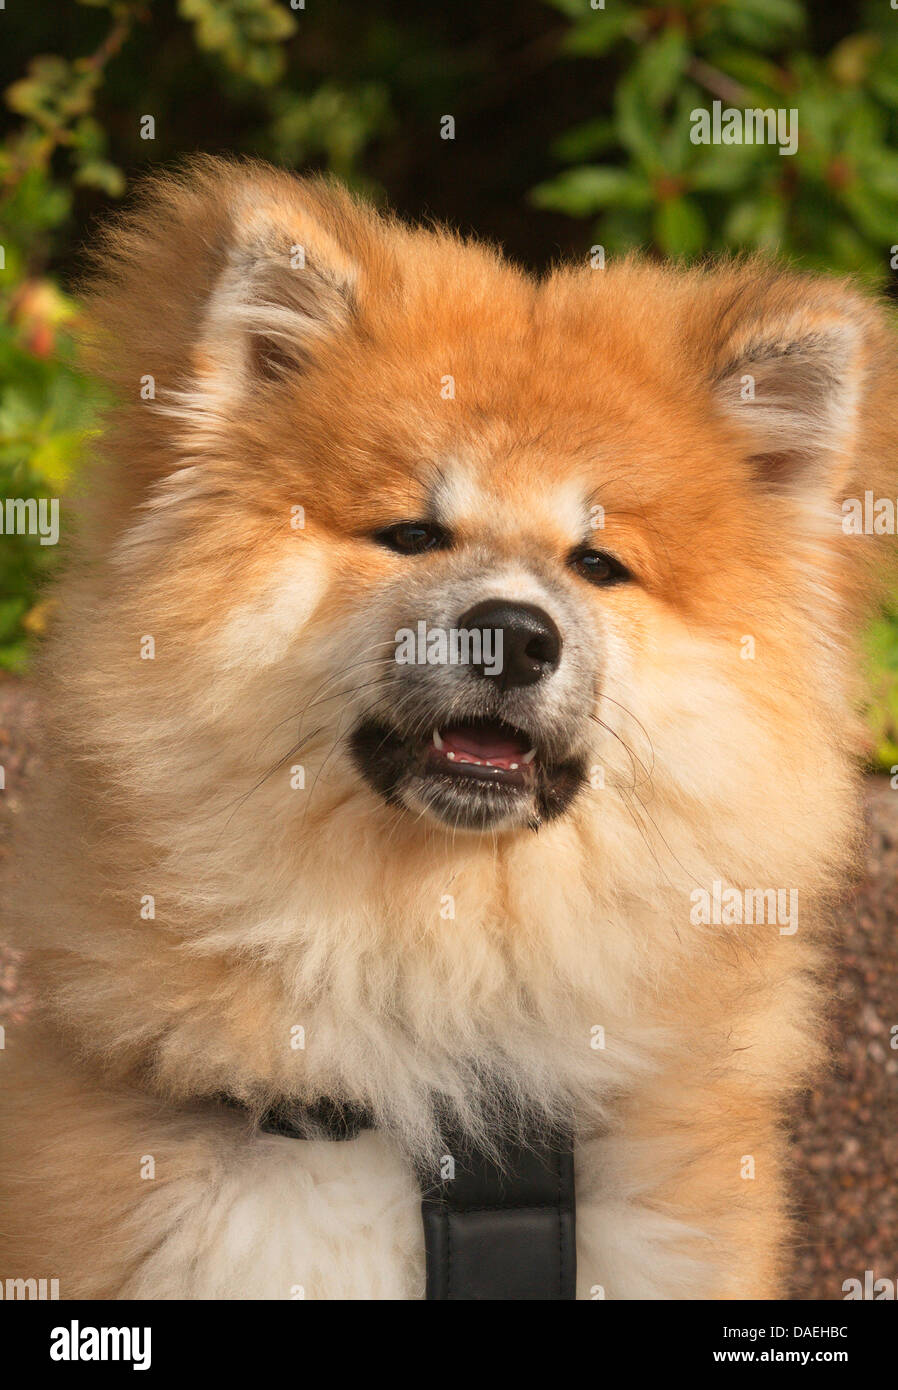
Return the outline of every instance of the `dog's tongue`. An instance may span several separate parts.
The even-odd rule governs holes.
[[[445,754],[451,752],[457,757],[472,757],[482,761],[497,763],[519,760],[528,750],[524,737],[497,728],[493,729],[487,726],[475,728],[449,727],[440,731]]]

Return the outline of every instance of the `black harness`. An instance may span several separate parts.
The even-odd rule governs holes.
[[[426,1262],[426,1299],[431,1300],[573,1300],[576,1274],[573,1148],[571,1135],[557,1131],[547,1137],[535,1128],[532,1135],[498,1142],[495,1157],[475,1147],[461,1136],[447,1138],[447,1153],[430,1167],[419,1167]],[[291,1138],[348,1141],[375,1123],[362,1107],[325,1100],[310,1106],[271,1109],[262,1116],[258,1126],[265,1132]]]

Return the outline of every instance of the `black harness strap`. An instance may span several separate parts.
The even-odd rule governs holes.
[[[546,1137],[538,1132],[523,1139],[503,1141],[494,1158],[461,1137],[447,1141],[448,1152],[429,1169],[420,1169],[426,1265],[426,1299],[433,1300],[553,1301],[574,1299],[576,1273],[573,1147],[570,1135],[556,1132]],[[363,1107],[324,1099],[312,1105],[274,1107],[261,1117],[258,1128],[281,1137],[343,1141],[355,1139],[362,1130],[375,1125]],[[243,1108],[241,1103],[223,1095],[224,1102]]]
[[[504,1144],[498,1163],[481,1151],[461,1148],[457,1156],[446,1155],[441,1161],[441,1174],[427,1184],[422,1178],[426,1260],[427,1300],[572,1300],[575,1296],[576,1259],[573,1155],[571,1137],[556,1134],[549,1140]]]

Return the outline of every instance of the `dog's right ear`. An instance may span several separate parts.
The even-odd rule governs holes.
[[[150,180],[135,210],[110,229],[99,253],[101,272],[91,302],[92,316],[99,329],[100,365],[119,397],[156,405],[156,419],[160,413],[203,432],[232,417],[265,384],[289,374],[301,374],[328,339],[351,326],[365,292],[367,271],[378,242],[376,216],[343,189],[323,180],[301,180],[262,165],[205,159],[191,162],[183,173]]]

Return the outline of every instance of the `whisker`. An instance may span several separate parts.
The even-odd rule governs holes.
[[[655,754],[654,745],[650,735],[642,723],[625,705],[609,696],[603,691],[599,691],[598,698],[607,700],[625,713],[628,717],[632,719],[643,735],[650,749],[652,762],[647,774],[650,781],[655,765]]]
[[[259,780],[246,792],[236,799],[236,803],[228,803],[234,807],[222,828],[222,834],[227,828],[236,813],[257,790],[268,781],[271,776],[284,766],[311,740],[324,730],[322,726],[300,740],[267,770]],[[227,805],[223,810],[228,810]]]
[[[667,851],[673,860],[695,887],[701,886],[695,874],[687,868],[673,851],[651,815],[642,801],[634,791],[634,794],[642,811],[652,826]]]
[[[365,657],[356,662],[348,664],[337,671],[329,674],[313,691],[310,698],[300,711],[295,712],[277,723],[263,738],[257,748],[257,754],[267,741],[285,724],[290,723],[297,719],[301,722],[309,708],[319,701],[316,698],[321,690],[326,689],[329,684],[361,666],[368,664],[375,664],[383,659],[380,655],[375,657]],[[374,644],[365,651],[372,651],[375,646],[394,645],[390,642]]]
[[[641,782],[651,781],[651,775],[640,760],[633,752],[625,740],[612,728],[596,715],[590,713],[590,718],[619,742],[630,759],[633,778],[633,785],[631,789],[634,793],[636,788],[640,784],[636,774],[637,762],[645,775]]]

